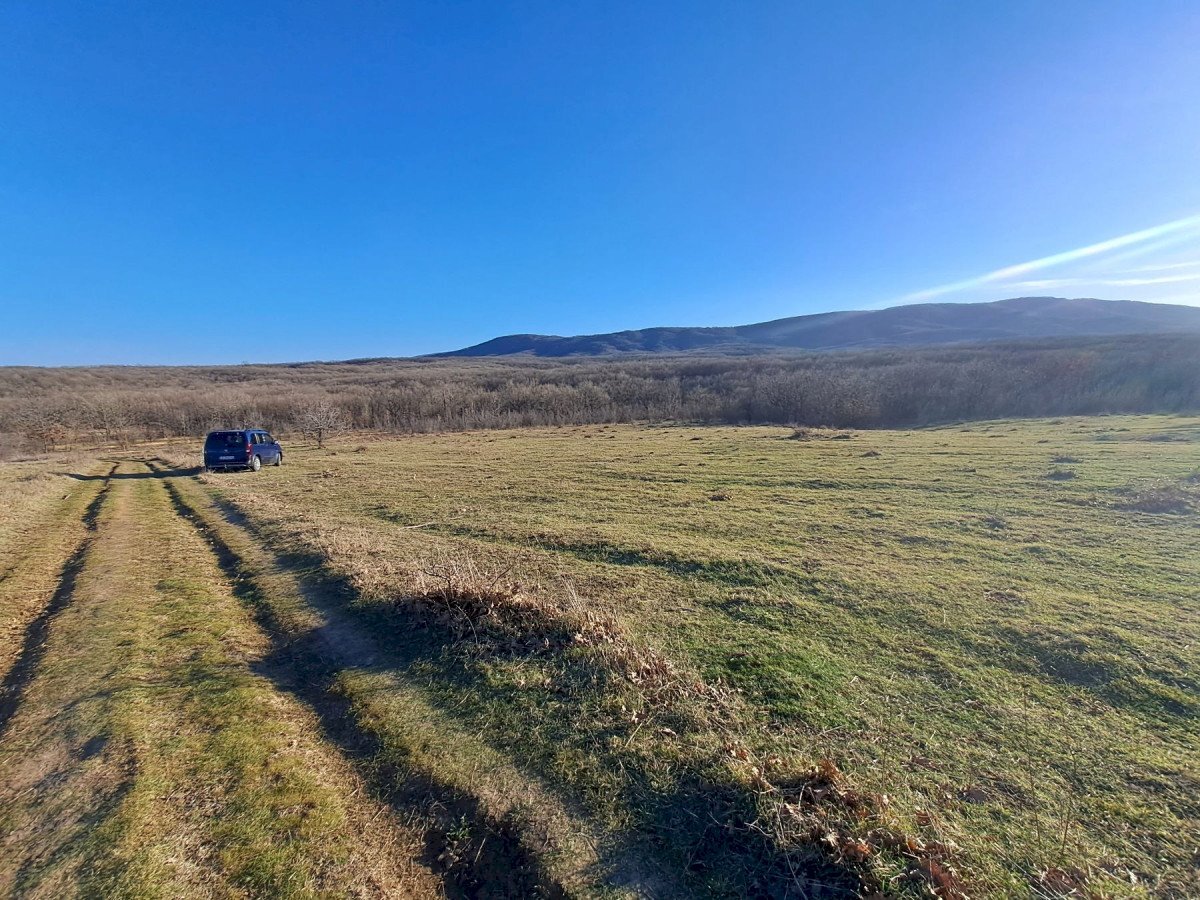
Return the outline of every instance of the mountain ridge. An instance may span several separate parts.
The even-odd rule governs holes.
[[[981,342],[1030,338],[1200,332],[1200,307],[1132,301],[1089,298],[1023,297],[978,303],[933,303],[896,306],[878,310],[833,311],[736,326],[663,326],[606,333],[570,336],[535,334],[508,334],[464,348],[430,355],[434,357],[527,356],[554,358],[577,356],[609,356],[642,353],[745,352],[793,349],[823,350]]]

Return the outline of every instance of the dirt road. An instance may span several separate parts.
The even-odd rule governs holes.
[[[13,578],[24,579],[27,612],[9,637],[0,708],[0,894],[7,896],[279,896],[442,896],[447,885],[428,865],[429,824],[378,799],[347,754],[325,735],[319,712],[287,686],[299,680],[298,660],[282,657],[222,568],[220,556],[174,501],[165,484],[181,473],[154,471],[144,463],[124,460],[103,475],[79,475],[79,487],[62,501],[76,518],[41,536],[15,566]]]

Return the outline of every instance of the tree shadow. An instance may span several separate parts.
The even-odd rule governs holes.
[[[456,702],[437,704],[440,710],[471,732],[508,699],[488,674],[488,663],[500,657],[514,661],[552,659],[535,641],[477,653],[446,652],[463,641],[446,622],[422,614],[418,604],[367,605],[347,579],[328,571],[322,558],[306,551],[272,549],[270,539],[232,503],[216,499],[214,507],[229,523],[246,531],[279,569],[290,574],[315,611],[347,622],[364,636],[363,646],[348,666],[347,653],[335,651],[340,628],[327,623],[303,635],[288,634],[242,569],[238,554],[210,530],[209,536],[238,592],[276,643],[274,655],[263,663],[263,673],[316,709],[328,736],[349,755],[378,764],[379,739],[354,724],[348,702],[327,690],[341,671],[395,672],[400,678],[415,670],[452,690]],[[775,845],[757,826],[754,798],[741,786],[714,780],[699,771],[682,777],[666,788],[650,772],[619,754],[601,764],[620,766],[624,778],[617,801],[633,814],[626,830],[605,834],[593,876],[655,896],[690,895],[716,889],[738,896],[771,898],[859,896],[862,879],[818,842],[789,850]],[[559,710],[538,718],[535,739],[517,749],[493,738],[488,744],[534,781],[545,782],[552,757],[565,749],[587,754],[606,744],[628,745],[637,726],[626,720],[583,720]],[[502,896],[522,896],[517,884],[500,884],[486,875],[505,860],[533,876],[524,889],[558,892],[507,825],[490,823],[497,843],[482,872],[468,872],[456,889],[477,895],[481,883]],[[404,806],[420,794],[472,821],[481,821],[476,799],[407,769],[383,780],[382,799]],[[580,660],[555,656],[561,698],[586,697],[609,675]],[[572,798],[577,788],[562,782],[553,789],[566,808],[585,820],[588,811]],[[445,835],[429,842],[434,866],[445,847]],[[180,500],[180,512],[192,518],[195,514]],[[687,726],[672,722],[682,734]],[[386,634],[386,646],[375,639]]]
[[[408,820],[414,817],[431,822],[425,837],[424,862],[443,879],[444,890],[449,898],[497,897],[564,898],[568,896],[524,846],[513,823],[494,821],[482,813],[477,799],[389,759],[376,733],[361,727],[351,713],[349,701],[334,688],[338,675],[352,668],[334,649],[338,640],[330,634],[333,626],[325,625],[297,634],[277,619],[253,578],[245,577],[245,561],[188,504],[171,484],[164,484],[176,512],[191,524],[211,544],[220,567],[230,580],[232,592],[250,610],[271,641],[271,652],[252,667],[282,691],[296,697],[316,713],[324,736],[357,766],[374,798],[398,811]]]
[[[156,469],[143,472],[121,473],[115,473],[100,475],[92,475],[73,472],[57,471],[51,474],[66,476],[74,480],[86,482],[95,481],[126,480],[160,479],[190,477],[200,474],[202,467],[195,466],[184,468]]]

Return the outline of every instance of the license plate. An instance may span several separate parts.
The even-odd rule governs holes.
[[[234,457],[230,455],[226,455],[224,456],[220,456],[219,459],[223,461],[230,461],[234,459]]]

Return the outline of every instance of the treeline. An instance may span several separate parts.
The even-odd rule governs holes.
[[[117,441],[201,434],[213,428],[255,424],[283,432],[299,430],[319,417],[351,428],[404,432],[643,421],[860,427],[910,426],[961,420],[1107,413],[1200,412],[1200,335],[1061,340],[933,348],[759,356],[678,356],[605,359],[529,360],[525,359],[371,360],[336,363],[191,367],[0,368],[0,431],[30,444],[47,446],[98,438]]]

